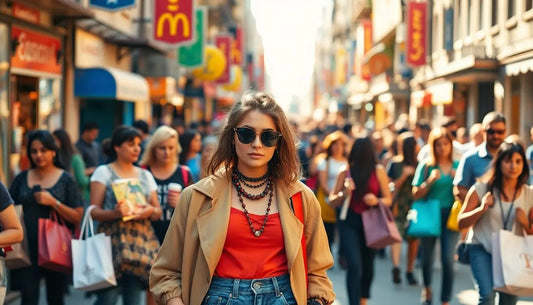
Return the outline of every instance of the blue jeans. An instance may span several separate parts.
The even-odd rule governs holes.
[[[453,271],[455,250],[459,237],[459,233],[454,231],[448,230],[446,226],[447,220],[451,209],[445,208],[441,210],[441,234],[440,238],[441,254],[442,275],[441,298],[441,302],[448,302],[451,300],[454,275],[454,269]],[[434,250],[437,238],[437,237],[421,237],[422,264],[424,287],[431,287],[434,259]]]
[[[476,288],[479,294],[479,305],[495,305],[495,292],[493,288],[492,255],[486,251],[482,245],[476,244],[467,245],[470,258],[470,264],[475,283]],[[499,305],[513,305],[517,303],[517,297],[505,293],[499,292]]]
[[[250,280],[248,279],[233,279],[213,277],[210,287],[201,305],[223,304],[242,305],[288,305],[297,304],[293,295],[290,284],[290,276],[287,274],[276,277]]]
[[[120,295],[122,295],[123,304],[132,305],[140,305],[142,302],[142,292],[146,290],[145,287],[138,277],[133,275],[127,274],[123,274],[121,278],[117,279],[117,286],[103,289],[96,291],[97,298],[94,305],[116,305],[117,302]]]
[[[339,222],[339,230],[343,254],[347,262],[348,266],[346,281],[349,300],[349,305],[360,305],[360,298],[370,298],[370,288],[372,283],[374,272],[374,264],[375,250],[366,246],[366,242],[361,215],[349,210],[346,220]]]

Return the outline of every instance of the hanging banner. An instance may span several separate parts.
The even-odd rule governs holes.
[[[232,43],[231,54],[232,64],[238,65],[242,65],[244,60],[243,55],[244,57],[243,50],[243,37],[242,28],[240,27],[235,27],[231,29],[230,28],[230,33],[234,34],[233,35],[233,39]]]
[[[130,8],[134,6],[135,4],[135,0],[90,0],[89,2],[89,6],[92,7],[105,10],[114,11],[118,11]]]
[[[204,65],[204,53],[206,36],[207,22],[207,7],[203,6],[195,8],[195,38],[193,43],[187,46],[182,46],[178,48],[178,64],[184,67],[189,68],[193,68],[198,67]]]
[[[218,49],[223,53],[226,60],[227,64],[222,74],[216,81],[217,84],[222,84],[230,82],[231,50],[232,38],[230,34],[220,34],[215,37],[215,44]]]
[[[194,40],[194,36],[193,21],[194,17],[193,12],[193,0],[154,0],[153,33],[153,39],[160,42],[173,45],[184,44],[191,44]]]
[[[427,4],[424,2],[419,2],[409,1],[407,9],[407,61],[410,66],[417,67],[426,64],[426,34]]]
[[[372,34],[372,25],[371,21],[367,20],[366,20],[362,22],[363,34],[363,46],[362,44],[363,52],[363,56],[367,54],[369,52],[373,45]],[[361,60],[362,67],[361,68],[361,77],[363,80],[367,80],[367,81],[371,79],[370,69],[368,65]]]

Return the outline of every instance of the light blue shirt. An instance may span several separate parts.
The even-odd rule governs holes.
[[[475,184],[477,178],[481,176],[486,173],[490,166],[493,156],[487,151],[485,142],[477,147],[473,150],[468,151],[462,158],[460,162],[454,179],[453,184],[457,186],[461,186],[469,188]]]

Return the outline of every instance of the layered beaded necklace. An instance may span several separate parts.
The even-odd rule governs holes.
[[[272,177],[268,171],[264,176],[258,178],[248,177],[239,172],[235,167],[232,174],[232,181],[237,191],[239,202],[240,202],[249,225],[252,233],[255,237],[259,237],[264,231],[268,218],[271,206],[273,195],[273,186]],[[268,202],[263,223],[260,229],[256,230],[254,227],[249,214],[246,208],[243,197],[252,200],[258,200],[264,198],[269,192]],[[242,186],[243,185],[253,188],[258,188],[266,184],[265,189],[261,193],[257,194],[251,194],[247,192]],[[252,185],[246,182],[263,182],[258,185]]]

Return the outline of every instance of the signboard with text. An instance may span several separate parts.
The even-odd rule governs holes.
[[[215,44],[218,49],[223,53],[226,60],[227,64],[223,73],[216,81],[216,83],[221,84],[230,82],[230,76],[231,56],[231,52],[232,38],[230,34],[220,34],[215,37]]]
[[[194,42],[191,44],[186,46],[182,46],[178,48],[178,64],[184,67],[189,68],[193,68],[201,66],[204,64],[204,53],[206,36],[207,24],[207,7],[202,6],[195,9],[196,18],[195,19],[195,32],[196,30]]]
[[[24,29],[16,26],[12,26],[11,33],[11,40],[15,41],[16,47],[11,58],[11,62],[13,70],[28,72],[37,71],[57,75],[62,75],[62,67],[61,63],[62,45],[61,40],[55,37]]]
[[[134,6],[135,4],[135,0],[90,0],[89,2],[89,6],[105,10],[114,11],[118,11],[130,8]]]
[[[419,2],[409,1],[407,9],[407,63],[414,67],[423,66],[426,62],[426,42],[427,4],[424,2]]]
[[[233,40],[232,44],[231,53],[232,64],[241,65],[244,63],[243,44],[243,32],[242,27],[236,27],[229,31],[232,32],[233,36]]]
[[[189,44],[194,42],[195,31],[193,27],[194,23],[193,4],[193,0],[154,0],[153,33],[154,40],[164,43],[173,45],[184,44]]]
[[[40,14],[39,10],[33,9],[24,5],[19,3],[13,2],[12,5],[12,15],[16,17],[24,20],[34,24],[39,24],[40,22]]]

